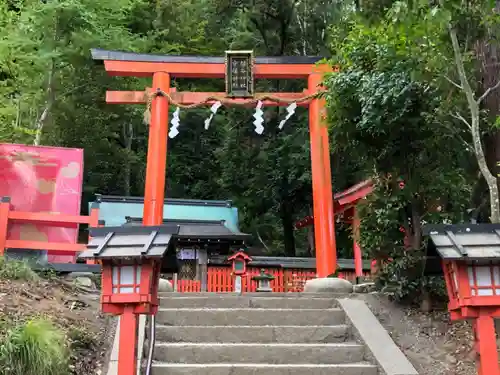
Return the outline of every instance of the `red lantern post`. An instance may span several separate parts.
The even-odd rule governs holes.
[[[120,316],[120,345],[118,365],[118,374],[123,375],[136,375],[137,371],[136,353],[137,349],[137,314],[144,314],[152,315],[156,313],[159,305],[158,296],[158,283],[162,258],[169,246],[172,236],[178,233],[179,227],[175,225],[165,226],[134,226],[91,228],[90,232],[91,238],[86,251],[80,254],[79,258],[88,259],[101,262],[102,268],[102,282],[101,303],[103,312]]]
[[[460,225],[429,225],[424,228],[424,234],[430,235],[428,257],[436,253],[441,259],[449,300],[448,309],[452,320],[472,319],[474,332],[478,375],[500,375],[498,360],[496,337],[494,318],[500,318],[500,224],[462,224]]]
[[[252,258],[242,251],[240,251],[228,258],[227,261],[232,262],[233,273],[235,276],[235,292],[241,293],[241,289],[242,285],[241,281],[246,272],[247,263],[252,261]]]

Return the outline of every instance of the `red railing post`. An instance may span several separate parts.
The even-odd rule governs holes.
[[[89,226],[88,224],[89,229],[93,227],[99,227],[99,203],[97,202],[93,202],[95,203],[92,203],[89,215]],[[88,264],[96,264],[96,261],[93,259],[87,259],[86,262]],[[89,243],[91,239],[90,233],[89,236]]]
[[[8,229],[9,218],[10,208],[10,197],[2,197],[0,200],[0,256],[3,256],[5,251],[5,246],[7,241]]]
[[[352,222],[353,242],[354,261],[355,269],[355,277],[363,277],[362,253],[361,249],[359,245],[360,237],[360,220],[358,211],[356,207],[353,207],[353,218]]]

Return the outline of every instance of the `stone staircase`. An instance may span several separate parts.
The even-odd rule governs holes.
[[[160,311],[157,316],[155,349],[152,375],[346,375],[379,375],[378,366],[369,361],[370,356],[365,346],[357,341],[346,316],[336,299],[322,295],[278,294],[246,294],[242,296],[231,294],[175,294],[170,293],[162,295]]]

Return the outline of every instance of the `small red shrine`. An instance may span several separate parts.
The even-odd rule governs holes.
[[[232,263],[232,270],[234,275],[241,276],[245,274],[246,272],[247,267],[247,263],[251,262],[252,258],[249,256],[243,251],[239,251],[233,255],[228,258],[227,261]]]

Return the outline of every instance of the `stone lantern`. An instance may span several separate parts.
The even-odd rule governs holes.
[[[427,260],[426,270],[435,269],[435,260],[440,260],[449,299],[448,308],[451,320],[472,320],[476,347],[478,375],[499,375],[498,358],[494,318],[500,318],[500,224],[461,224],[459,225],[428,225],[424,227],[424,235],[430,236],[427,252]],[[434,265],[432,261],[434,255]]]
[[[252,277],[252,281],[257,281],[257,287],[256,291],[259,292],[272,292],[272,289],[270,285],[270,282],[275,279],[275,277],[265,272],[265,269],[261,269],[260,274]]]

